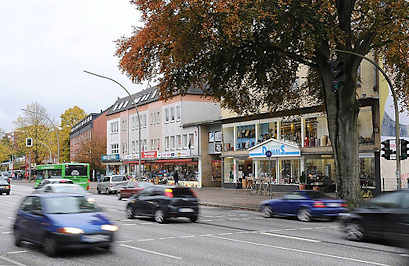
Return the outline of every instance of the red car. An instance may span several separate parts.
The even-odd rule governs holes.
[[[147,187],[152,186],[155,184],[148,182],[127,182],[129,183],[120,188],[117,194],[118,196],[118,200],[121,200],[125,198],[129,198],[133,195],[138,193],[145,189]]]

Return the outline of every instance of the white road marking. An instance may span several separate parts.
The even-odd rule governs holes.
[[[167,237],[159,238],[159,240],[163,240],[172,239],[178,238],[176,237],[172,236],[174,237]]]
[[[121,240],[116,242],[120,243],[126,243],[133,242],[133,240]]]
[[[182,260],[182,258],[180,257],[175,256],[167,254],[154,251],[149,250],[136,247],[127,245],[125,244],[121,244],[120,246],[144,252],[152,254],[166,257],[178,260]]]
[[[122,226],[126,226],[137,225],[134,223],[129,223],[125,224],[122,224]]]
[[[298,229],[292,228],[286,228],[288,229],[283,229],[281,230],[290,231],[295,231]]]
[[[19,250],[21,251],[16,251],[6,252],[9,254],[16,254],[29,252],[26,250]]]
[[[228,235],[232,235],[234,233],[220,233],[222,234],[217,234],[223,236]]]
[[[26,265],[14,260],[8,258],[3,256],[0,256],[0,260],[1,259],[11,263],[15,265],[22,266],[26,266]]]
[[[265,232],[266,233],[262,233],[260,234],[267,235],[277,237],[292,239],[305,241],[314,243],[318,243],[322,241],[310,239],[298,237],[284,235],[278,234],[269,233]]]
[[[119,221],[123,222],[131,222],[134,220],[128,219],[124,219]]]
[[[2,234],[9,234],[13,232],[10,231],[6,231],[8,232],[2,232]]]
[[[368,261],[352,258],[339,256],[328,254],[298,249],[290,248],[259,243],[247,241],[228,238],[216,236],[212,236],[210,237],[229,241],[243,243],[258,246],[268,247],[276,249],[301,253],[319,256],[337,259],[356,262],[375,265],[384,266],[391,266],[391,265]]]
[[[198,235],[201,237],[205,237],[212,236],[215,234],[204,234],[202,235]]]
[[[215,220],[202,220],[200,221],[207,222],[211,222]]]
[[[139,224],[143,225],[154,224],[156,223],[150,222],[144,222]]]
[[[156,240],[151,238],[149,239],[142,239],[136,240],[139,242],[152,241]]]
[[[196,236],[194,235],[188,235],[186,236],[181,236],[177,238],[192,238]]]
[[[298,228],[301,230],[312,230],[314,228]]]

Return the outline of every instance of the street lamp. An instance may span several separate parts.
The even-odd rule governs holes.
[[[85,73],[96,76],[102,78],[110,80],[120,86],[128,95],[130,99],[131,103],[135,103],[135,108],[138,119],[138,125],[139,123],[138,132],[139,136],[138,137],[139,151],[138,170],[138,177],[142,176],[141,175],[141,125],[140,116],[137,108],[136,103],[134,98],[126,88],[121,84],[117,81],[111,78],[101,75],[84,70]],[[129,132],[128,134],[128,152],[129,150]],[[129,131],[129,118],[128,120],[128,133]]]
[[[31,113],[37,115],[39,115],[49,121],[54,128],[56,132],[57,138],[57,163],[59,163],[60,153],[60,147],[59,136],[59,132],[58,134],[59,129],[54,123],[47,115],[37,112],[32,111],[22,108],[21,110],[25,112]]]
[[[401,173],[400,154],[400,130],[399,113],[397,97],[396,93],[393,87],[393,85],[391,81],[383,69],[374,61],[360,54],[350,51],[336,49],[333,50],[337,52],[344,53],[354,55],[366,60],[376,67],[383,75],[388,83],[391,91],[394,102],[395,118],[395,129],[396,157],[396,170],[397,186],[397,190],[401,190],[401,181],[400,177]]]

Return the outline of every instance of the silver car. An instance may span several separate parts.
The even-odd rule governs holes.
[[[53,184],[48,184],[39,189],[38,189],[33,193],[65,193],[78,194],[82,195],[87,196],[89,193],[82,188],[81,186],[74,184],[66,184],[57,183]]]
[[[97,185],[97,190],[98,194],[104,193],[109,194],[113,193],[117,193],[122,186],[128,182],[127,178],[123,175],[114,175],[110,176],[107,176],[103,177]]]

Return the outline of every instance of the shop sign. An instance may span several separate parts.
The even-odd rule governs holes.
[[[216,131],[215,133],[215,137],[214,138],[216,142],[221,142],[222,140],[222,132],[220,131]]]
[[[301,155],[300,149],[295,145],[280,142],[273,139],[271,139],[268,141],[263,143],[249,149],[249,157],[253,158],[256,157],[263,158],[267,158],[267,153],[269,156],[271,152],[271,158],[277,157],[301,156],[299,155]]]
[[[157,151],[145,151],[147,152],[142,152],[142,158],[157,158]]]
[[[215,143],[215,152],[217,153],[221,153],[222,151],[222,143]]]
[[[214,142],[215,140],[215,133],[213,132],[209,132],[209,142]]]
[[[101,159],[102,162],[107,161],[120,161],[120,157],[119,154],[105,154],[107,155],[103,155],[102,154]]]
[[[166,152],[159,154],[161,155],[156,157],[160,158],[159,157],[163,158],[167,158],[184,157],[189,156],[189,151],[176,151],[172,152]]]

